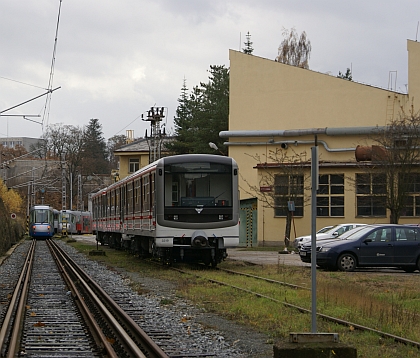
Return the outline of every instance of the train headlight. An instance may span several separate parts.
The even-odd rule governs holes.
[[[224,215],[223,214],[219,214],[219,220],[222,221],[223,221],[224,217]]]
[[[174,215],[173,218],[174,221],[178,221],[178,215]]]
[[[33,225],[32,229],[35,231],[36,227],[37,226]]]

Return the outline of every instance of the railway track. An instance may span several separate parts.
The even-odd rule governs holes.
[[[5,357],[13,357],[19,355],[42,357],[68,357],[72,356],[83,357],[168,357],[136,323],[52,240],[45,241],[32,241],[15,288],[9,302],[8,309],[2,313],[2,325],[0,331],[0,356]]]
[[[256,292],[249,289],[203,276],[199,274],[195,271],[182,269],[175,267],[171,267],[171,269],[181,273],[194,276],[212,283],[229,287],[242,292],[278,303],[286,307],[294,309],[302,313],[311,314],[311,310],[291,303],[279,300],[273,297]],[[316,315],[326,321],[327,321],[362,331],[371,332],[381,337],[390,339],[400,343],[420,348],[420,342],[415,341],[395,335],[373,328],[339,318],[320,313]],[[267,278],[231,270],[217,268],[216,270],[223,272],[229,275],[239,275],[270,283],[290,287],[288,288],[308,290],[307,287],[300,286],[291,284],[286,282],[269,279]],[[199,270],[215,270],[202,265],[194,265],[195,268],[199,267]]]

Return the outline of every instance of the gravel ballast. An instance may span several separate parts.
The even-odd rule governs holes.
[[[195,306],[190,302],[177,296],[175,285],[170,282],[145,276],[141,274],[127,272],[118,268],[108,269],[102,264],[92,260],[77,251],[72,247],[60,241],[59,242],[84,270],[106,290],[110,296],[116,295],[116,301],[121,301],[134,315],[133,319],[152,330],[158,330],[170,332],[169,345],[177,345],[182,352],[188,352],[189,357],[204,357],[265,358],[273,357],[273,349],[272,344],[268,344],[268,337],[255,331]],[[0,274],[12,271],[20,265],[13,252],[14,259],[6,259],[0,269]],[[133,284],[141,286],[143,294],[138,294],[129,286]],[[17,256],[22,257],[22,247],[19,247]],[[23,246],[27,245],[28,241],[24,241]],[[168,355],[177,353],[170,351]],[[162,342],[164,346],[169,342]],[[135,312],[142,312],[141,315]]]

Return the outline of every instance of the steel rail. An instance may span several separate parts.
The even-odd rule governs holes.
[[[275,280],[262,277],[246,273],[239,272],[237,271],[220,268],[217,267],[216,270],[229,273],[247,277],[258,279],[265,281],[269,283],[273,283],[292,288],[297,289],[309,290],[309,288],[307,287],[297,285],[289,283],[282,281]]]
[[[134,321],[131,317],[127,315],[115,301],[77,264],[71,259],[69,255],[65,252],[55,243],[52,241],[54,248],[66,263],[66,268],[71,269],[79,282],[89,294],[97,307],[107,319],[109,324],[113,326],[116,333],[124,343],[124,347],[131,351],[132,356],[154,358],[169,358],[166,354]],[[147,351],[147,356],[141,351],[135,340],[139,342],[143,348]],[[124,325],[134,337],[134,341],[123,327]]]
[[[18,343],[21,331],[21,328],[23,321],[28,292],[29,284],[33,263],[34,254],[36,245],[36,241],[33,239],[27,255],[12,296],[0,332],[0,353],[2,357],[13,357],[16,355],[18,348]],[[6,348],[6,343],[8,334],[9,336],[9,342],[6,356],[2,353]]]
[[[316,313],[317,316],[327,321],[333,322],[342,325],[346,326],[351,327],[358,330],[371,332],[377,334],[382,337],[392,339],[397,342],[416,347],[420,349],[420,342],[415,341],[398,336],[365,326],[352,322],[337,318],[327,315],[320,313]],[[245,292],[261,298],[264,298],[283,305],[284,306],[295,309],[301,312],[311,314],[312,310],[304,308],[299,306],[275,299],[275,298],[264,295],[257,292],[246,289],[233,285],[216,280],[207,278],[187,271],[182,270],[177,268],[171,267],[171,269],[177,271],[181,273],[192,275],[202,279],[208,280],[209,282],[224,286],[233,288],[239,291]]]
[[[82,294],[80,293],[75,284],[66,270],[64,265],[61,261],[57,253],[52,244],[52,240],[47,240],[47,244],[61,274],[69,289],[72,293],[74,300],[86,322],[87,322],[90,328],[92,328],[91,332],[97,345],[101,348],[107,353],[107,357],[112,358],[116,358],[118,357],[114,350],[101,329],[94,318],[89,309]]]

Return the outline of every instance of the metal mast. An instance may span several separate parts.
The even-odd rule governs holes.
[[[83,207],[82,192],[82,183],[81,174],[78,174],[78,181],[77,186],[78,184],[77,204],[77,210],[79,211],[83,211]]]
[[[152,107],[147,113],[147,117],[145,120],[142,113],[141,117],[143,121],[149,121],[150,125],[151,133],[149,138],[147,134],[147,129],[145,137],[147,140],[149,147],[149,163],[153,162],[161,157],[161,144],[164,136],[166,136],[164,127],[162,132],[160,127],[160,123],[165,116],[165,107]]]
[[[62,210],[66,210],[66,172],[64,167],[63,165],[62,172]]]

